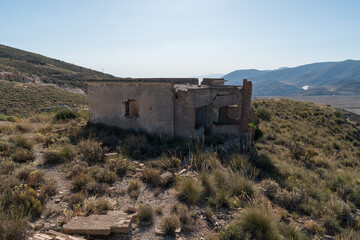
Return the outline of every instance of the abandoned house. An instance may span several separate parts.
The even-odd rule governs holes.
[[[216,134],[245,135],[254,131],[250,123],[257,123],[257,118],[251,107],[252,83],[244,78],[242,86],[236,86],[224,85],[225,80],[221,78],[215,79],[205,78],[199,86],[197,78],[114,78],[116,79],[88,80],[88,98],[91,123],[102,123],[109,125],[131,130],[141,130],[148,133],[165,134],[175,137],[191,137],[196,136],[200,137],[204,134]]]

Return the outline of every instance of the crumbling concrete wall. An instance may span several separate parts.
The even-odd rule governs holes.
[[[172,85],[168,83],[160,84],[144,84],[135,82],[133,83],[116,83],[103,81],[103,83],[97,82],[88,84],[88,101],[90,113],[90,123],[103,123],[108,125],[115,126],[125,129],[140,129],[150,133],[167,134],[172,136],[173,130],[173,98]],[[126,116],[126,101],[133,100],[137,102],[138,112],[137,116],[132,115]],[[128,105],[131,107],[132,103]]]

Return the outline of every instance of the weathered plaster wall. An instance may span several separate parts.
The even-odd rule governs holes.
[[[175,136],[184,137],[193,137],[195,133],[195,111],[193,94],[192,94],[188,92],[178,91],[175,98],[174,103],[175,108],[174,119],[174,130]]]
[[[109,125],[116,126],[125,129],[142,129],[149,133],[156,133],[172,135],[173,129],[173,101],[172,84],[152,84],[130,83],[123,83],[119,84],[115,83],[92,83],[88,85],[88,98],[90,113],[90,122],[95,123],[103,123]],[[139,117],[125,117],[125,102],[130,99],[136,100],[138,104],[138,109]]]

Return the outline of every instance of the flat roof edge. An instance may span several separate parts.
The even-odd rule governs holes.
[[[171,83],[175,84],[180,83],[189,83],[198,84],[198,78],[110,78],[108,79],[90,79],[86,81],[88,84],[95,83]]]

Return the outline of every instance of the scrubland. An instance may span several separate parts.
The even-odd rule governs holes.
[[[281,99],[283,100],[255,100],[253,106],[261,120],[255,135],[255,141],[251,143],[241,139],[223,136],[208,136],[202,139],[172,139],[166,136],[157,136],[136,132],[130,132],[99,124],[88,124],[88,111],[80,110],[55,109],[51,112],[35,114],[26,118],[19,116],[0,116],[0,239],[23,239],[36,230],[46,231],[50,229],[61,231],[61,226],[74,217],[114,210],[137,211],[138,219],[128,237],[134,239],[160,239],[164,237],[155,235],[155,228],[161,228],[170,237],[175,235],[189,239],[360,239],[360,123],[351,121],[342,111],[326,106]]]

